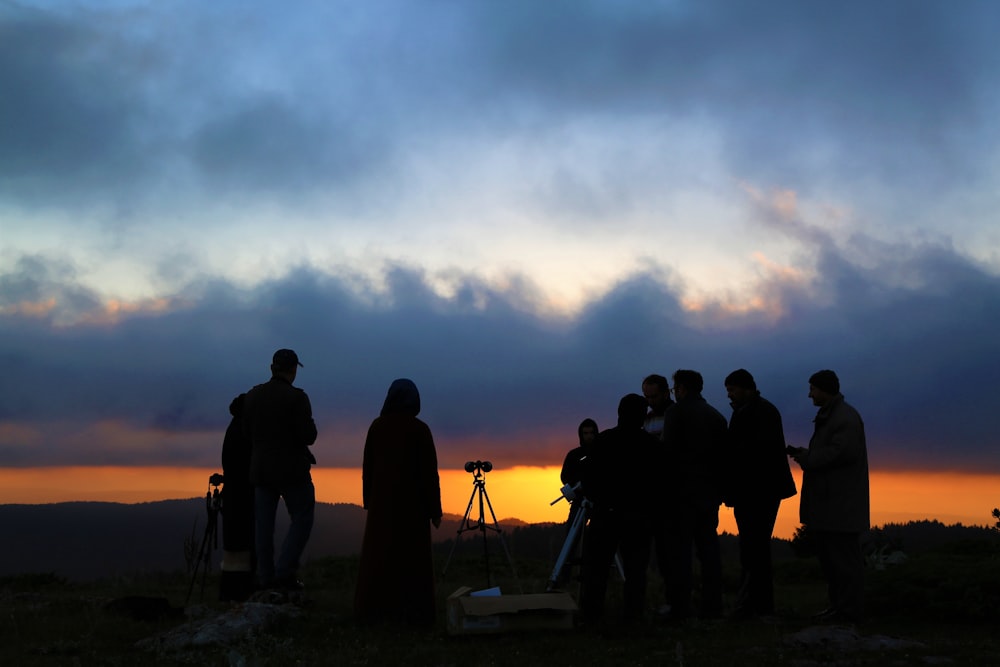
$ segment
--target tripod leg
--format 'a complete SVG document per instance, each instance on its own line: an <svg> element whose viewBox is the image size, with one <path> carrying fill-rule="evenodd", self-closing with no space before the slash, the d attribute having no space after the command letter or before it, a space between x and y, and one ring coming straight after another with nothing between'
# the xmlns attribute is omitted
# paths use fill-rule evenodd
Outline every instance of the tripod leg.
<svg viewBox="0 0 1000 667"><path fill-rule="evenodd" d="M204 599L204 592L208 573L211 568L211 555L218 545L217 540L217 514L213 513L209 521L209 526L206 528L211 532L207 537L211 546L205 550L204 559L204 566L202 570L201 590L200 591L201 599Z"/></svg>
<svg viewBox="0 0 1000 667"><path fill-rule="evenodd" d="M551 591L557 587L562 578L563 570L569 557L577 543L578 538L586 522L586 518L587 510L586 506L581 505L577 510L559 555L547 586L547 591Z"/></svg>
<svg viewBox="0 0 1000 667"><path fill-rule="evenodd" d="M512 559L506 543L503 537L503 533L498 522L490 500L484 486L482 489L482 495L488 507L493 523L493 528L497 533L499 540L507 558L511 571L518 586L520 593L524 593Z"/></svg>
<svg viewBox="0 0 1000 667"><path fill-rule="evenodd" d="M485 486L480 484L478 488L479 496L479 508L478 527L482 535L484 552L484 561L487 578L486 588L491 588L492 584L490 564L488 542L486 531L486 525L484 519L484 508Z"/></svg>
<svg viewBox="0 0 1000 667"><path fill-rule="evenodd" d="M206 549L211 535L212 525L210 519L208 520L197 557L194 562L195 564L186 599L185 605L189 604L195 583L198 577L198 571L206 557Z"/></svg>
<svg viewBox="0 0 1000 667"><path fill-rule="evenodd" d="M474 487L466 510L462 519L459 524L455 539L453 543L444 567L441 572L442 576L446 575L459 540L460 540L462 533L466 531L476 494L476 488Z"/></svg>

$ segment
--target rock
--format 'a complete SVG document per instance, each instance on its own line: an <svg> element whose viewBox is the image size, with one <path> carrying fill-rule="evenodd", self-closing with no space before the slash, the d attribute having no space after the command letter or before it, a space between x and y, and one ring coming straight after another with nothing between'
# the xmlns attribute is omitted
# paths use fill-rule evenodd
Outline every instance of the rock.
<svg viewBox="0 0 1000 667"><path fill-rule="evenodd" d="M143 650L172 651L210 645L228 645L243 639L252 633L265 631L283 619L296 617L301 614L301 608L287 603L279 605L254 602L249 602L235 607L220 615L206 620L188 622L174 629L137 641L135 646Z"/></svg>

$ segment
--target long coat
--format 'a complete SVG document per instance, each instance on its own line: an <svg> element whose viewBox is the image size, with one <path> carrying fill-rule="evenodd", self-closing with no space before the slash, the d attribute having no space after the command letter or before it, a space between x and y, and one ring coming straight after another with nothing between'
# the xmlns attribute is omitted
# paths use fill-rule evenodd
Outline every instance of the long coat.
<svg viewBox="0 0 1000 667"><path fill-rule="evenodd" d="M435 619L434 578L431 545L430 522L442 516L436 453L430 428L415 416L420 404L415 387L394 384L382 413L371 425L365 442L363 468L363 502L367 512L355 599L355 614L364 622L401 621L419 625L431 625Z"/></svg>
<svg viewBox="0 0 1000 667"><path fill-rule="evenodd" d="M843 395L839 393L818 411L815 421L815 429L806 454L797 458L804 472L800 502L800 521L811 529L842 532L862 532L870 528L870 503L867 449L863 422L858 412L844 401Z"/></svg>

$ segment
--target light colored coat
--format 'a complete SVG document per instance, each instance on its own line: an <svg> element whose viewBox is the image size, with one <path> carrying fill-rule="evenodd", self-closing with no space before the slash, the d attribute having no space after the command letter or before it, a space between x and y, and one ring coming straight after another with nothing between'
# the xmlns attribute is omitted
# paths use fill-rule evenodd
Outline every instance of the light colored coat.
<svg viewBox="0 0 1000 667"><path fill-rule="evenodd" d="M843 395L839 393L816 413L814 433L810 441L807 453L798 459L803 471L803 478L800 501L800 521L810 529L845 532L862 532L870 528L870 504L867 450L863 422L858 412L844 401Z"/></svg>

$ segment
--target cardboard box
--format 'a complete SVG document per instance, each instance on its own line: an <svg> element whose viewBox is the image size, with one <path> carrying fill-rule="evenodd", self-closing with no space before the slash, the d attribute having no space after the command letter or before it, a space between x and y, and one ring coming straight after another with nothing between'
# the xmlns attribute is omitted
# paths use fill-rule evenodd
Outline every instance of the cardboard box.
<svg viewBox="0 0 1000 667"><path fill-rule="evenodd" d="M451 594L446 601L447 626L449 634L483 634L541 630L559 630L572 629L577 605L571 596L563 592L520 595L474 595L470 587L461 587Z"/></svg>

